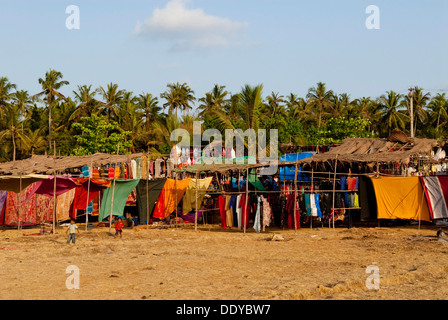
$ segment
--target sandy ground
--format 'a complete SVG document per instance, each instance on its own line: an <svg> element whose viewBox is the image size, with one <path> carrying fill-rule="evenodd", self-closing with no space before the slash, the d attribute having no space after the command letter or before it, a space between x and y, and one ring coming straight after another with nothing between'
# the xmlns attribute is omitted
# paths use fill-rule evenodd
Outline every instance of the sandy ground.
<svg viewBox="0 0 448 320"><path fill-rule="evenodd" d="M271 229L263 233L255 233L252 228L246 234L235 230L222 231L218 226L202 225L196 233L192 227L157 229L124 229L123 239L115 238L108 232L108 228L91 228L87 232L82 229L75 245L67 245L65 229L60 228L55 235L23 235L35 233L40 229L24 229L20 232L14 229L0 230L0 300L33 299L79 299L84 300L107 299L168 299L173 300L266 299L270 300L333 299L377 300L390 299L447 299L448 244L437 240L436 235L437 228L417 230L417 227L389 228L357 228L315 229L303 228L297 231ZM373 264L379 268L380 286L378 290L366 288L366 280L370 273L366 273L366 268ZM66 280L73 274L65 272L69 265L78 266L80 273L79 289L67 289ZM274 234L281 235L285 240L271 241Z"/></svg>

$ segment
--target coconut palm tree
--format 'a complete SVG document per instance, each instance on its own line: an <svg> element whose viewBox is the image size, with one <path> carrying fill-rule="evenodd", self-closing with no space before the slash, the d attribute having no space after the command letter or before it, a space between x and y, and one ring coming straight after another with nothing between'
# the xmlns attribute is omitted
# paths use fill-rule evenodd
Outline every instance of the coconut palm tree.
<svg viewBox="0 0 448 320"><path fill-rule="evenodd" d="M435 129L437 133L437 138L441 137L440 136L440 125L445 125L448 121L448 101L445 93L439 93L432 98L428 105L429 113L429 118L433 119L432 123L436 122L436 126Z"/></svg>
<svg viewBox="0 0 448 320"><path fill-rule="evenodd" d="M387 129L389 135L393 129L397 128L403 130L405 129L405 124L408 117L406 114L399 109L402 105L403 95L395 92L391 90L386 92L386 95L381 95L378 101L381 114L382 118L382 123L385 124L385 129Z"/></svg>
<svg viewBox="0 0 448 320"><path fill-rule="evenodd" d="M253 129L257 130L259 123L259 117L260 111L263 106L262 92L263 88L262 84L254 86L246 85L242 89L240 93L241 117L243 120L244 129Z"/></svg>
<svg viewBox="0 0 448 320"><path fill-rule="evenodd" d="M307 95L308 102L313 109L317 107L318 113L318 128L320 128L322 124L322 115L327 109L331 108L332 104L331 98L334 94L332 90L327 90L325 83L318 82L316 86L309 89Z"/></svg>
<svg viewBox="0 0 448 320"><path fill-rule="evenodd" d="M423 89L416 86L413 95L413 104L414 124L410 124L414 126L414 133L416 133L418 123L423 124L427 119L428 115L425 109L427 104L430 100L430 93L423 93ZM410 96L406 95L403 103L407 108L410 113Z"/></svg>
<svg viewBox="0 0 448 320"><path fill-rule="evenodd" d="M0 141L3 141L3 143L8 143L5 141L11 141L12 145L13 154L12 161L16 161L17 143L20 140L20 146L25 149L28 145L28 140L26 136L20 129L20 115L21 111L19 107L15 104L7 104L4 108L4 116L5 128L0 133Z"/></svg>
<svg viewBox="0 0 448 320"><path fill-rule="evenodd" d="M168 114L172 114L176 110L176 116L179 109L185 113L192 109L191 103L193 103L196 99L194 96L194 91L185 83L182 84L178 83L171 83L167 85L168 89L159 96L167 101L163 106L164 110L168 106Z"/></svg>
<svg viewBox="0 0 448 320"><path fill-rule="evenodd" d="M17 105L17 106L21 111L21 118L20 116L21 128L23 134L24 132L24 123L25 121L28 117L29 110L32 106L32 99L29 94L28 91L24 90L20 90L13 93L13 103Z"/></svg>
<svg viewBox="0 0 448 320"><path fill-rule="evenodd" d="M34 96L33 99L41 96L45 96L45 101L47 105L48 109L48 126L49 132L48 134L49 148L52 149L52 109L55 103L59 100L67 100L67 98L59 91L64 85L68 85L70 83L68 81L62 80L63 76L61 72L51 69L46 73L44 78L39 78L38 81L41 86L43 91Z"/></svg>
<svg viewBox="0 0 448 320"><path fill-rule="evenodd" d="M11 83L8 79L7 77L1 77L0 80L0 119L2 119L3 112L3 108L8 104L12 97L12 90L16 89L16 85Z"/></svg>
<svg viewBox="0 0 448 320"><path fill-rule="evenodd" d="M104 100L100 103L100 108L103 114L107 115L107 120L110 122L112 119L112 114L117 115L118 113L119 104L121 103L124 98L125 91L118 88L118 84L111 83L105 88L101 86L97 89Z"/></svg>
<svg viewBox="0 0 448 320"><path fill-rule="evenodd" d="M71 116L71 120L79 121L80 117L89 117L93 114L97 114L99 110L98 111L101 102L96 99L95 100L95 96L98 92L98 90L92 90L92 85L77 85L77 91L73 91L74 99L78 102L78 106Z"/></svg>
<svg viewBox="0 0 448 320"><path fill-rule="evenodd" d="M158 116L161 110L158 104L158 98L153 96L151 93L144 93L144 92L138 96L136 102L138 109L143 115L145 119L145 124L146 132L149 132L151 124Z"/></svg>

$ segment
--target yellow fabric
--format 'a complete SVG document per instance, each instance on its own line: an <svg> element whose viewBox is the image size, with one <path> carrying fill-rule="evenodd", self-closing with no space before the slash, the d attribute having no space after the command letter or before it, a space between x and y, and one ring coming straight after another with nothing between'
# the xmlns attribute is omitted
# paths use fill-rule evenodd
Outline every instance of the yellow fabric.
<svg viewBox="0 0 448 320"><path fill-rule="evenodd" d="M185 195L183 202L183 209L182 211L184 215L188 214L191 211L196 209L196 179L192 178L186 190ZM200 209L204 197L207 190L213 178L211 177L202 179L198 179L197 183L198 189L198 205Z"/></svg>
<svg viewBox="0 0 448 320"><path fill-rule="evenodd" d="M425 198L421 184L418 177L382 177L378 178L372 177L371 179L374 187L377 204L377 219L404 219L430 221L429 209Z"/></svg>

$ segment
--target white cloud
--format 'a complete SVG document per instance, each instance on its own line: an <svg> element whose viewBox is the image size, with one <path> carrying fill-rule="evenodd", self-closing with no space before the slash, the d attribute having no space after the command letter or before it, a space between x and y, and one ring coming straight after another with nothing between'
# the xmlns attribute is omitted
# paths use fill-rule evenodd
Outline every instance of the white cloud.
<svg viewBox="0 0 448 320"><path fill-rule="evenodd" d="M206 48L228 46L238 37L239 32L247 26L247 22L236 22L226 18L210 15L206 13L200 8L190 9L186 7L186 0L170 0L163 9L158 8L154 10L151 17L142 24L138 22L135 28L134 33L138 35L145 35L155 39L161 39L170 41L174 49L182 50L192 48Z"/></svg>

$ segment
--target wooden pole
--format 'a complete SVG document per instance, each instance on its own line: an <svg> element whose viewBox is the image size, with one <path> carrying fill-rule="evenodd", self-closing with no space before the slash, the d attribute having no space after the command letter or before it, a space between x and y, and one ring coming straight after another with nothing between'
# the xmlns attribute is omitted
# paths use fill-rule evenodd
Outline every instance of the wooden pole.
<svg viewBox="0 0 448 320"><path fill-rule="evenodd" d="M147 223L146 223L148 228L149 222L149 189L148 191L149 187L149 149L148 151L148 156L146 160L147 162L147 168L148 172L146 172L146 214L147 220L146 218Z"/></svg>
<svg viewBox="0 0 448 320"><path fill-rule="evenodd" d="M196 175L195 198L195 231L197 231L197 227L198 211L198 170L196 170Z"/></svg>
<svg viewBox="0 0 448 320"><path fill-rule="evenodd" d="M242 218L242 222L244 225L244 233L246 233L247 226L246 225L247 217L249 213L248 206L248 198L249 180L249 167L247 167L246 177L247 175L246 182L246 193L245 206L244 210L245 212L245 216L243 220Z"/></svg>
<svg viewBox="0 0 448 320"><path fill-rule="evenodd" d="M333 197L332 201L333 213L332 217L333 231L335 228L335 193L336 180L337 164L337 158L338 156L336 155L334 171L333 186Z"/></svg>
<svg viewBox="0 0 448 320"><path fill-rule="evenodd" d="M294 208L293 212L294 218L294 228L296 233L297 231L297 220L296 216L297 200L297 176L298 164L296 161L295 170L294 186L295 184L294 191ZM298 154L297 157L298 159Z"/></svg>
<svg viewBox="0 0 448 320"><path fill-rule="evenodd" d="M315 201L314 186L314 167L312 166L311 180L311 184L310 191L311 192L310 197L314 197L314 201ZM313 217L313 213L311 212L310 226L311 230L313 226L312 227Z"/></svg>
<svg viewBox="0 0 448 320"><path fill-rule="evenodd" d="M86 216L86 222L85 231L88 231L88 206L89 202L90 188L91 179L90 174L90 170L89 170L88 187L87 193L86 208L85 212ZM91 156L90 167L91 169L92 167L92 172L93 174L92 161L93 163L92 158Z"/></svg>
<svg viewBox="0 0 448 320"><path fill-rule="evenodd" d="M54 154L53 152L54 158L54 177L53 204L53 218L52 231L54 235L55 233L55 226L57 215L56 216L57 205L56 200L57 202L56 195L56 186L57 182L56 171L56 144L54 140Z"/></svg>
<svg viewBox="0 0 448 320"><path fill-rule="evenodd" d="M118 165L118 161L115 165L114 171L113 182L112 196L111 203L111 207L109 219L109 232L111 232L112 218L113 208L114 198L116 179L116 170ZM120 143L118 143L117 152L117 157L119 153Z"/></svg>
<svg viewBox="0 0 448 320"><path fill-rule="evenodd" d="M21 227L21 209L22 207L21 202L22 194L21 196L22 190L22 171L20 172L19 183L19 187L20 189L18 194L17 195L18 216L18 234L20 233Z"/></svg>
<svg viewBox="0 0 448 320"><path fill-rule="evenodd" d="M175 222L175 227L177 227L177 221L178 215L177 211L178 203L178 199L177 182L177 173L173 173L175 174L175 196L176 206L175 213L176 217Z"/></svg>

